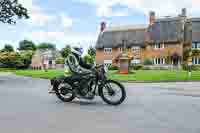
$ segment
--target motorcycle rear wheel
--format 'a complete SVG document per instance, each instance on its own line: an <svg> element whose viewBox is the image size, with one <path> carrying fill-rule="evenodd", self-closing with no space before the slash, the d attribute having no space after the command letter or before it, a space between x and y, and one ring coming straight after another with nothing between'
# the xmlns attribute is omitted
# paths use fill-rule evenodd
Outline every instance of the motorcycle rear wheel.
<svg viewBox="0 0 200 133"><path fill-rule="evenodd" d="M66 102L71 102L75 97L74 92L73 94L72 88L69 84L65 83L59 83L55 86L56 94L56 95L61 101Z"/></svg>

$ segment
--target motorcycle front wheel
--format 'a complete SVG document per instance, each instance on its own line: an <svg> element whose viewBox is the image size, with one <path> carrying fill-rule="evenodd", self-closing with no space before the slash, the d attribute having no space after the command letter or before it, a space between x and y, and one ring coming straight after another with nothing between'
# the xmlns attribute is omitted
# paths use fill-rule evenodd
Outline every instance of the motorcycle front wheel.
<svg viewBox="0 0 200 133"><path fill-rule="evenodd" d="M116 81L111 80L107 80L104 85L103 87L99 88L99 94L104 101L108 104L113 105L118 105L122 103L125 99L126 97L126 93L125 89L123 85Z"/></svg>

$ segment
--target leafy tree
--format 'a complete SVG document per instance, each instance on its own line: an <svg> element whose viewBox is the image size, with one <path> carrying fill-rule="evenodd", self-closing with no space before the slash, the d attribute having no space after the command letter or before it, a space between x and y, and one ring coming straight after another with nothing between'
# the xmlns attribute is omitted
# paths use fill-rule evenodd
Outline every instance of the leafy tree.
<svg viewBox="0 0 200 133"><path fill-rule="evenodd" d="M27 9L22 6L23 5L19 3L18 0L0 0L0 22L5 23L11 24L15 24L16 22L16 18L20 19L23 18L28 19L29 17L27 11L28 13Z"/></svg>
<svg viewBox="0 0 200 133"><path fill-rule="evenodd" d="M66 45L66 47L62 49L60 53L61 53L62 57L66 58L70 53L71 52L71 48L70 45Z"/></svg>
<svg viewBox="0 0 200 133"><path fill-rule="evenodd" d="M55 50L56 48L56 46L54 44L50 43L40 43L37 48L40 49L50 49Z"/></svg>
<svg viewBox="0 0 200 133"><path fill-rule="evenodd" d="M10 68L21 68L19 67L23 66L23 61L20 54L16 52L3 52L1 53L0 54L0 63L3 67Z"/></svg>
<svg viewBox="0 0 200 133"><path fill-rule="evenodd" d="M88 54L92 57L94 57L96 54L96 49L94 47L90 46L88 50Z"/></svg>
<svg viewBox="0 0 200 133"><path fill-rule="evenodd" d="M89 64L94 64L94 58L93 58L89 55L88 54L83 57L85 62Z"/></svg>
<svg viewBox="0 0 200 133"><path fill-rule="evenodd" d="M30 66L33 54L34 54L34 51L30 50L25 50L27 51L20 52L22 63L23 61L23 65L22 68L28 68Z"/></svg>
<svg viewBox="0 0 200 133"><path fill-rule="evenodd" d="M64 58L62 57L60 57L56 59L56 64L64 64Z"/></svg>
<svg viewBox="0 0 200 133"><path fill-rule="evenodd" d="M13 52L14 50L13 46L9 44L6 44L2 50L0 51L3 52Z"/></svg>
<svg viewBox="0 0 200 133"><path fill-rule="evenodd" d="M32 41L26 40L21 41L19 42L19 46L18 50L21 50L19 51L24 50L30 50L35 51L36 50L36 46Z"/></svg>

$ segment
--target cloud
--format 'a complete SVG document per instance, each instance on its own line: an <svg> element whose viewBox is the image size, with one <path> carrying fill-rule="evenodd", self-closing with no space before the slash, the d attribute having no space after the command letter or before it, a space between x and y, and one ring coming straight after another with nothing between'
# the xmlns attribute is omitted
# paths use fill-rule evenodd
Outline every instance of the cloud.
<svg viewBox="0 0 200 133"><path fill-rule="evenodd" d="M26 39L28 39L36 41L37 43L44 42L51 42L57 44L57 48L61 48L65 46L67 44L76 45L80 43L81 44L85 43L84 44L83 47L87 48L90 45L88 44L93 44L95 43L97 38L97 34L91 33L80 33L69 31L45 31L41 30L39 31L34 31L26 36Z"/></svg>
<svg viewBox="0 0 200 133"><path fill-rule="evenodd" d="M51 21L55 20L56 16L47 14L46 12L45 14L39 6L34 6L36 5L32 6L31 10L30 11L30 19L28 21L29 24L35 26L44 26L51 22Z"/></svg>
<svg viewBox="0 0 200 133"><path fill-rule="evenodd" d="M108 11L112 10L112 7L118 5L126 6L127 8L132 10L141 12L147 15L148 15L149 11L155 11L157 14L157 16L175 15L179 14L182 8L187 8L189 16L190 15L192 15L200 11L200 1L198 0L164 0L166 1L158 0L74 0L77 1L87 3L96 6L97 10L97 15L102 14L98 12L103 12L107 11L108 15L109 13ZM104 14L106 13L101 13Z"/></svg>
<svg viewBox="0 0 200 133"><path fill-rule="evenodd" d="M23 5L24 7L28 9L28 10L32 8L33 3L32 0L19 0L19 3Z"/></svg>
<svg viewBox="0 0 200 133"><path fill-rule="evenodd" d="M72 27L73 22L72 18L71 18L63 13L62 12L60 17L61 17L62 26L63 24L64 28L67 28L65 29Z"/></svg>
<svg viewBox="0 0 200 133"><path fill-rule="evenodd" d="M106 17L114 17L119 16L117 17L122 16L128 16L129 12L128 14L128 11L123 10L119 11L113 11L112 8L104 6L101 7L101 6L97 8L97 16L103 17L101 16Z"/></svg>

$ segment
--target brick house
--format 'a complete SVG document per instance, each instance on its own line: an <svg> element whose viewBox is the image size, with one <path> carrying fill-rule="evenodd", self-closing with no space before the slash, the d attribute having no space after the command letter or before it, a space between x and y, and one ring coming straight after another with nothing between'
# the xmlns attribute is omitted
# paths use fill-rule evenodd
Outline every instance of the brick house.
<svg viewBox="0 0 200 133"><path fill-rule="evenodd" d="M48 68L52 69L56 68L56 66L55 61L57 52L54 50L42 49L38 49L35 53L32 58L31 64L31 68L34 69L44 69L45 64L46 66L47 70Z"/></svg>
<svg viewBox="0 0 200 133"><path fill-rule="evenodd" d="M183 63L183 55L185 47L190 47L194 49L200 48L200 18L188 18L186 14L186 9L182 9L182 13L176 17L168 17L160 18L156 19L155 12L150 12L149 20L149 24L145 25L135 25L112 27L107 28L105 22L101 23L101 30L97 40L96 47L96 63L101 64L119 66L119 59L122 51L127 49L130 64L142 64L146 59L151 60L154 65L168 65L175 64L179 65ZM200 59L197 55L197 57L193 57L192 64L200 64Z"/></svg>

